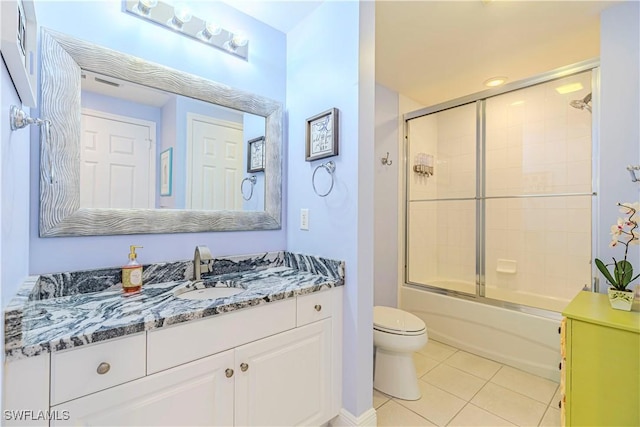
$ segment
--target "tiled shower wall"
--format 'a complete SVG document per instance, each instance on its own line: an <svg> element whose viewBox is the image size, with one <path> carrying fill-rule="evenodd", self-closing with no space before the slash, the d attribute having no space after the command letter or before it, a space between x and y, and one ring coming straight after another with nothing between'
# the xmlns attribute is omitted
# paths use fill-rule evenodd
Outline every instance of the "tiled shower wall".
<svg viewBox="0 0 640 427"><path fill-rule="evenodd" d="M571 107L569 101L583 98L591 89L591 71L490 98L486 102L485 175L485 264L487 297L556 310L560 310L591 278L591 165L591 116L589 112ZM476 106L470 104L409 121L409 167L418 151L433 154L436 159L434 176L428 178L409 172L409 281L475 293L475 271L476 217L474 197L476 193ZM557 89L570 84L583 88L561 95Z"/></svg>

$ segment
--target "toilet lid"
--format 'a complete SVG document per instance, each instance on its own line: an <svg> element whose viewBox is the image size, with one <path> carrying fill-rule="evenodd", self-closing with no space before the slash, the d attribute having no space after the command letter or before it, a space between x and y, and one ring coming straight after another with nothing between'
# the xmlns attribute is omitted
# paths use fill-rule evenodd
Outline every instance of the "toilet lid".
<svg viewBox="0 0 640 427"><path fill-rule="evenodd" d="M383 331L399 334L412 334L420 333L426 329L425 323L418 317L408 312L396 308L381 306L375 306L373 316L374 324L374 328Z"/></svg>

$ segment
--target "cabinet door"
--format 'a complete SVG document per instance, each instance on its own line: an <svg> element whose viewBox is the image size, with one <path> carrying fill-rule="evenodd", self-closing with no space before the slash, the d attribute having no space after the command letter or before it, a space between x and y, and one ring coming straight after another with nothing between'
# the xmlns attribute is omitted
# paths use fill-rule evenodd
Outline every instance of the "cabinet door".
<svg viewBox="0 0 640 427"><path fill-rule="evenodd" d="M236 382L235 424L242 426L274 426L319 425L328 421L330 417L331 367L331 319L326 319L321 321L248 344L237 348L235 356Z"/></svg>
<svg viewBox="0 0 640 427"><path fill-rule="evenodd" d="M570 343L568 359L567 421L568 425L583 426L640 426L640 390L638 383L640 376L640 335L633 332L575 320L569 322Z"/></svg>
<svg viewBox="0 0 640 427"><path fill-rule="evenodd" d="M64 425L113 426L123 425L132 426L190 425L228 426L233 424L233 405L234 379L235 375L228 377L225 371L234 367L233 350L218 354L90 395L55 406L52 410L65 411L70 416L69 420L52 422L52 426Z"/></svg>

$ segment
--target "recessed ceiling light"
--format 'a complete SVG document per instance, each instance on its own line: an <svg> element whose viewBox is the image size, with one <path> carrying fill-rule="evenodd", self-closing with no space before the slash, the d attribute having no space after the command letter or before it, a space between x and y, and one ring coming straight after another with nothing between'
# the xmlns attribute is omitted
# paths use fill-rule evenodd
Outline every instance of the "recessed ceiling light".
<svg viewBox="0 0 640 427"><path fill-rule="evenodd" d="M571 83L555 88L555 90L560 94L565 94L577 91L583 89L583 85L580 83Z"/></svg>
<svg viewBox="0 0 640 427"><path fill-rule="evenodd" d="M490 87L494 87L499 86L505 83L508 77L498 76L497 77L493 77L483 82L484 85Z"/></svg>

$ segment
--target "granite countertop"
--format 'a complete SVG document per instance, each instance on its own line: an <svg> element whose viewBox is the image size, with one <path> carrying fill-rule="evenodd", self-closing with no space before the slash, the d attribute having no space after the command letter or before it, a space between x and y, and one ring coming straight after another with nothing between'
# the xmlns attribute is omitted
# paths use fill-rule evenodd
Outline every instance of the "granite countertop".
<svg viewBox="0 0 640 427"><path fill-rule="evenodd" d="M243 268L232 268L230 272L215 275L216 267L212 268L212 274L206 275L203 282L195 285L199 287L228 286L246 289L235 295L216 299L192 300L178 298L174 295L195 286L192 281L183 278L144 285L140 293L124 295L119 284L112 284L106 289L83 293L76 290L70 295L52 295L42 298L42 291L33 286L38 280L33 280L27 285L32 287L28 298L18 296L9 317L5 311L5 319L12 319L5 326L5 356L9 360L62 350L176 324L336 287L344 285L344 262L281 252L257 257L243 257L242 262L235 260L230 261L232 265L243 264ZM258 266L246 259L266 259L270 261ZM181 273L191 278L187 262L183 262L187 269ZM174 268L176 264L166 264Z"/></svg>

